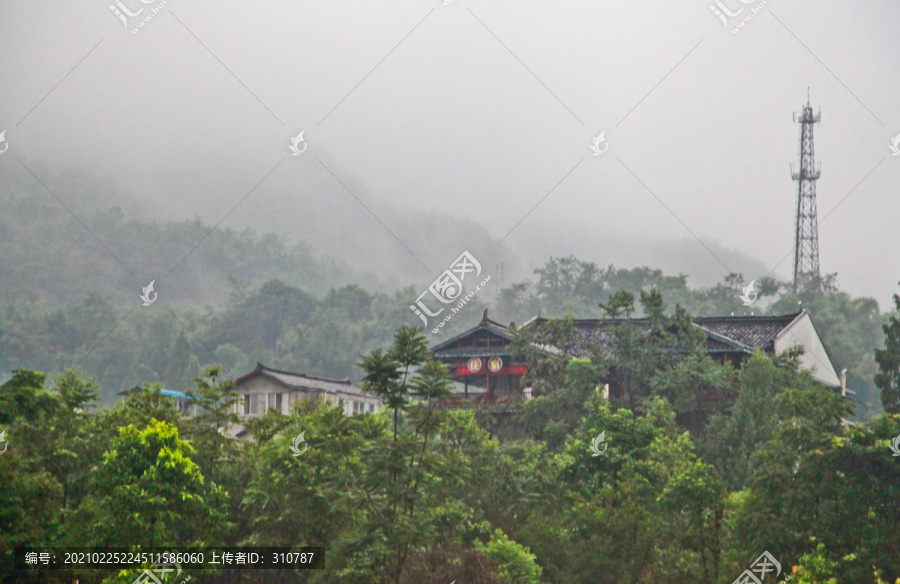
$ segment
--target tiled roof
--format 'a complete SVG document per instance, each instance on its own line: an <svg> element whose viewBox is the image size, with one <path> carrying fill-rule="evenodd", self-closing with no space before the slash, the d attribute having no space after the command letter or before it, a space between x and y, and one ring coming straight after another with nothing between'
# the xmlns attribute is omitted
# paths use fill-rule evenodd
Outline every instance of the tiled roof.
<svg viewBox="0 0 900 584"><path fill-rule="evenodd" d="M698 317L693 324L705 333L707 340L707 351L714 354L733 353L749 353L756 349L771 352L774 348L774 339L803 312L779 316L728 316ZM588 357L594 347L607 357L613 357L615 333L616 326L627 325L640 334L649 332L651 325L648 318L626 319L575 319L574 343L567 349L574 357ZM502 324L489 320L486 313L478 325L434 347L432 351L435 358L444 360L477 357L510 356L509 347L453 346L458 341L484 330L510 342L512 338ZM522 326L527 327L546 323L548 319L537 317Z"/></svg>
<svg viewBox="0 0 900 584"><path fill-rule="evenodd" d="M342 393L356 395L366 395L361 389L352 385L349 379L341 380L333 380L315 377L304 374L277 370L266 367L258 362L256 369L235 381L239 383L255 375L259 374L275 380L293 389L317 391L332 394Z"/></svg>
<svg viewBox="0 0 900 584"><path fill-rule="evenodd" d="M707 334L707 350L712 353L751 352L756 349L771 350L776 336L802 313L780 316L732 316L700 317L695 320L695 325ZM591 346L597 346L605 356L612 356L614 333L616 326L627 325L646 333L650 327L649 319L641 318L633 319L578 319L574 320L575 330L575 341L569 349L573 355L584 357L589 356ZM540 318L530 321L537 325L545 323L547 319Z"/></svg>
<svg viewBox="0 0 900 584"><path fill-rule="evenodd" d="M458 340L483 331L509 342L513 342L513 337L508 333L506 327L500 323L488 319L486 309L482 320L478 325L435 346L431 350L435 358L440 359L468 358L472 357L511 356L508 348L502 345L489 347L475 346L452 347Z"/></svg>
<svg viewBox="0 0 900 584"><path fill-rule="evenodd" d="M702 317L698 319L698 324L703 328L739 342L750 347L767 349L779 333L798 317L801 313L779 316L728 316Z"/></svg>
<svg viewBox="0 0 900 584"><path fill-rule="evenodd" d="M504 356L511 357L508 347L494 346L496 347L465 347L441 350L433 352L435 359L447 359L460 358Z"/></svg>
<svg viewBox="0 0 900 584"><path fill-rule="evenodd" d="M751 349L730 339L725 338L718 335L714 335L707 331L707 352L712 353L748 352L751 350Z"/></svg>
<svg viewBox="0 0 900 584"><path fill-rule="evenodd" d="M507 331L507 327L498 322L487 319L487 311L485 311L484 317L480 323L474 327L464 332L459 334L444 342L432 347L432 352L436 353L451 345L458 340L480 330L484 330L509 341L513 340L512 336Z"/></svg>

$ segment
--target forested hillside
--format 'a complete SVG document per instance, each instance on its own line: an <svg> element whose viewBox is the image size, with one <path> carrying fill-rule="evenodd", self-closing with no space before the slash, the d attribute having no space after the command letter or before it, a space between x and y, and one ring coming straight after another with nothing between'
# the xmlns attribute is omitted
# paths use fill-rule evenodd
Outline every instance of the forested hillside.
<svg viewBox="0 0 900 584"><path fill-rule="evenodd" d="M874 299L848 297L831 275L794 295L784 283L761 277L759 302L745 308L738 296L747 279L733 274L713 288L692 289L687 277L649 268L604 268L573 257L551 258L529 279L476 296L438 335L402 327L420 323L409 307L421 291L410 285L387 293L370 285L372 281L319 261L309 249L270 235L215 229L199 221L180 223L126 221L116 210L89 216L85 228L32 198L5 199L0 228L6 240L0 291L0 424L8 449L0 459L0 555L19 545L318 545L326 548L327 566L322 571L260 575L193 572L192 581L426 584L476 582L484 584L641 583L731 583L764 550L769 551L800 584L885 583L900 578L896 552L900 472L888 446L900 432L900 322L895 311L881 313ZM594 390L610 364L601 356L581 360L533 355L536 399L467 409L441 409L435 404L451 390L443 367L428 361L427 347L475 324L486 307L494 320L521 324L536 314L554 318L547 333L561 347L571 315L600 318L612 315L651 316L660 326L654 345L629 347L629 401L609 403ZM389 406L381 413L349 417L324 405L305 404L288 416L271 413L249 425L255 443L223 438L215 426L238 419L181 418L168 398L151 392L120 399L116 392L144 383L191 392L211 411L231 411L230 379L251 370L257 360L276 368L360 382ZM691 315L797 312L809 309L838 369L845 368L860 401L852 403L814 383L790 355L773 360L758 353L738 368L713 363L691 336ZM150 250L179 238L184 245L209 233L213 250L190 258L195 266L153 306L140 306L138 281L103 254L157 261ZM4 567L5 582L132 583L138 572L18 575ZM290 455L291 440L304 431L310 450L299 459ZM518 351L532 351L536 340L519 331ZM608 449L593 453L602 432ZM119 241L107 251L97 241ZM847 428L844 418L867 422ZM881 415L883 392L890 413Z"/></svg>
<svg viewBox="0 0 900 584"><path fill-rule="evenodd" d="M737 369L710 361L684 315L664 316L657 292L641 297L660 334L634 342L679 349L629 363L636 406L608 402L595 389L605 366L603 360L569 360L564 352L546 355L531 380L544 394L534 399L463 409L439 408L439 400L451 391L445 367L429 360L427 339L415 329L398 329L388 351L377 350L361 357L365 388L391 406L377 414L345 415L342 409L306 402L287 415L271 411L248 425L256 440L245 442L225 437L216 429L238 421L231 408L236 397L214 367L195 378L192 392L208 413L183 419L168 399L154 391L133 394L113 408L92 409L99 387L73 370L47 381L43 374L19 369L0 389L0 424L7 432L8 451L0 458L0 552L3 582L132 584L144 568L15 573L9 556L15 546L185 546L248 545L325 547L325 568L291 573L187 569L183 575L198 583L275 582L378 584L445 584L452 581L485 584L716 584L733 582L765 551L780 564L779 581L803 584L884 584L900 580L896 545L900 520L900 467L891 454L891 438L900 434L900 414L885 414L870 424L847 427L841 422L853 405L797 369L793 356L771 359L758 352ZM692 417L690 394L714 386L731 397L701 418ZM522 333L517 346L534 352L533 334L566 336L567 319L549 322L546 331ZM681 420L704 420L701 432L686 432ZM501 426L516 431L500 442L490 436ZM301 456L290 454L296 439L307 441ZM883 370L896 389L900 368Z"/></svg>
<svg viewBox="0 0 900 584"><path fill-rule="evenodd" d="M386 344L397 325L420 323L409 307L422 290L384 282L319 259L305 244L290 245L285 237L217 227L199 221L153 222L129 221L119 209L84 214L84 226L48 195L31 185L28 195L14 196L9 188L0 193L0 238L4 243L0 265L0 380L8 378L11 368L23 367L53 374L75 366L100 382L102 402L109 404L116 392L148 381L172 388L185 388L204 366L221 362L224 376L235 377L250 370L258 360L268 366L336 378L360 378L355 356ZM443 340L477 322L487 306L494 320L521 323L541 312L545 316L560 316L568 311L580 318L600 317L600 304L618 289L636 294L653 286L661 290L670 310L678 305L697 315L758 313L786 314L805 306L811 313L838 369L848 368L848 385L860 395L860 415L869 417L881 407L873 379L876 369L872 351L881 346L880 328L885 318L872 298L852 298L839 290L833 274L797 295L772 278L759 279L760 299L750 310L742 305L739 295L746 278L733 274L711 289L690 289L687 275L668 275L657 269L603 267L574 258L550 258L530 279L501 288L496 279L434 338ZM141 288L156 277L160 302L143 308L138 298ZM185 256L205 236L205 242Z"/></svg>

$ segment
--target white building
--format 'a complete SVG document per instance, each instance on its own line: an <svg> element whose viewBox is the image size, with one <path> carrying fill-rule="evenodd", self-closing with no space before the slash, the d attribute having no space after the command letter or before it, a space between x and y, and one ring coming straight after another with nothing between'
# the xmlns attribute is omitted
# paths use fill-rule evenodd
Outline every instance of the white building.
<svg viewBox="0 0 900 584"><path fill-rule="evenodd" d="M285 414L289 413L294 404L305 399L322 399L336 406L342 406L346 415L378 412L382 407L381 399L366 393L351 384L350 380L332 380L272 369L258 363L254 370L238 378L235 382L234 391L242 398L236 405L236 412L243 418L251 418L263 415L269 410L275 410Z"/></svg>

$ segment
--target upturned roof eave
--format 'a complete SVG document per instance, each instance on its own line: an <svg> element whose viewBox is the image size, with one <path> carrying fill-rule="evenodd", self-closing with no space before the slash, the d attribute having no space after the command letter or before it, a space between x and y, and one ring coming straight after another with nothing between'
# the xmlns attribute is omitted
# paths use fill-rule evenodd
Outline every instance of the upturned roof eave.
<svg viewBox="0 0 900 584"><path fill-rule="evenodd" d="M435 353L445 348L458 340L463 338L480 330L485 330L502 338L511 342L514 340L506 331L505 327L501 324L488 319L482 321L477 325L437 345L430 350Z"/></svg>

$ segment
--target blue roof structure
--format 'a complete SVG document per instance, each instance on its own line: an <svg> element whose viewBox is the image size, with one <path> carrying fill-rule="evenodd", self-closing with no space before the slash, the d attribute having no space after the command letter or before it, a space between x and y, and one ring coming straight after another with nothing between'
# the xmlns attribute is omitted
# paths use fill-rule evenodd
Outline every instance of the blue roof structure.
<svg viewBox="0 0 900 584"><path fill-rule="evenodd" d="M136 386L133 388L120 392L119 395L123 395L138 391L159 391L160 394L166 396L180 399L193 400L195 398L182 392L163 388L158 390L152 389L147 389L141 386Z"/></svg>
<svg viewBox="0 0 900 584"><path fill-rule="evenodd" d="M186 394L182 392L166 389L160 389L159 392L163 395L184 399L194 399L193 397Z"/></svg>

